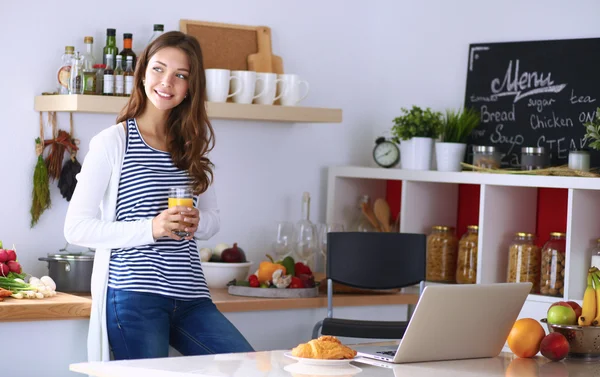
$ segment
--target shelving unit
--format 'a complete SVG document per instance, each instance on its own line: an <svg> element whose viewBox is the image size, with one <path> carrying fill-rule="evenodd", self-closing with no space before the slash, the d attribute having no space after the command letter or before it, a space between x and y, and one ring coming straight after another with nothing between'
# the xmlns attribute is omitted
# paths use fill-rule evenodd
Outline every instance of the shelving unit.
<svg viewBox="0 0 600 377"><path fill-rule="evenodd" d="M306 123L340 123L342 119L342 109L268 105L207 102L208 118L215 119L264 121ZM35 97L34 108L37 111L74 112L118 114L126 104L128 97L119 97L88 95L42 95Z"/></svg>
<svg viewBox="0 0 600 377"><path fill-rule="evenodd" d="M591 257L591 249L600 234L600 179L593 178L521 175L468 172L409 171L408 170L342 166L329 168L326 222L344 222L348 217L348 212L355 209L359 195L368 194L371 198L386 197L387 181L401 181L400 232L429 233L432 225L457 225L458 199L459 184L480 185L478 223L479 227L477 283L505 282L508 260L508 248L513 239L514 233L519 231L536 233L539 188L551 188L568 190L568 198L566 202L567 224L565 280L564 297L551 297L534 294L529 295L527 302L534 314L543 318L549 303L561 300L581 301L585 288L585 278ZM559 207L565 203L555 203Z"/></svg>

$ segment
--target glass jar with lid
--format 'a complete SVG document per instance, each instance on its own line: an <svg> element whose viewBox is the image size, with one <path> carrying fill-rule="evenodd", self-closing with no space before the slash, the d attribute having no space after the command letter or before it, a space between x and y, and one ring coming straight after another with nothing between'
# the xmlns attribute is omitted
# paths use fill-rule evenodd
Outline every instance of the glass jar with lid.
<svg viewBox="0 0 600 377"><path fill-rule="evenodd" d="M478 239L478 225L469 225L467 228L467 232L463 235L458 244L458 256L457 261L456 282L462 284L475 284L477 275Z"/></svg>
<svg viewBox="0 0 600 377"><path fill-rule="evenodd" d="M473 146L473 165L476 166L486 168L500 168L501 162L501 153L493 146L479 146L475 145L477 146Z"/></svg>
<svg viewBox="0 0 600 377"><path fill-rule="evenodd" d="M591 263L590 267L594 266L600 269L600 238L596 239L596 244L592 250Z"/></svg>
<svg viewBox="0 0 600 377"><path fill-rule="evenodd" d="M535 235L530 233L519 232L515 234L514 239L509 248L509 254L508 267L507 282L531 282L533 285L530 293L536 293L539 291L540 273L540 251L538 247L535 243Z"/></svg>
<svg viewBox="0 0 600 377"><path fill-rule="evenodd" d="M457 248L458 244L453 227L445 226L433 226L430 234L427 239L427 255L426 280L434 282L455 283L457 256Z"/></svg>
<svg viewBox="0 0 600 377"><path fill-rule="evenodd" d="M547 167L547 159L544 147L521 147L521 170L531 170L542 169Z"/></svg>
<svg viewBox="0 0 600 377"><path fill-rule="evenodd" d="M557 232L552 232L549 239L542 248L541 253L541 269L540 292L543 295L559 297L564 296L564 285L565 265L566 253L565 255L566 245L566 240L565 233Z"/></svg>

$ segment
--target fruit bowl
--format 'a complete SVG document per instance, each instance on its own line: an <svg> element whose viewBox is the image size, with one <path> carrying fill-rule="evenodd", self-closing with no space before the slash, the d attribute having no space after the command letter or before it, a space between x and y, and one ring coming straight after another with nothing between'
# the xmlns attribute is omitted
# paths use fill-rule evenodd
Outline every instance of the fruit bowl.
<svg viewBox="0 0 600 377"><path fill-rule="evenodd" d="M216 262L202 262L201 264L207 284L209 288L227 288L227 283L233 279L242 280L246 280L249 274L249 270L252 264L251 260L246 262L238 263Z"/></svg>
<svg viewBox="0 0 600 377"><path fill-rule="evenodd" d="M546 318L539 320L547 326L549 333L558 332L565 336L565 337L569 343L569 353L567 358L571 359L588 360L593 361L600 360L600 326L557 325L548 323Z"/></svg>

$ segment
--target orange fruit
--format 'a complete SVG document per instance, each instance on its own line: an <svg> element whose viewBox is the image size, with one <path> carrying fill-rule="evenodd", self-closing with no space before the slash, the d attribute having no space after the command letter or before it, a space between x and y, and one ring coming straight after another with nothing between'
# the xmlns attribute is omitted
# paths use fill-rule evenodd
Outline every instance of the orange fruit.
<svg viewBox="0 0 600 377"><path fill-rule="evenodd" d="M507 339L508 345L512 352L519 357L527 358L535 356L539 352L541 340L546 336L544 329L537 320L530 318L523 318L516 321L511 330Z"/></svg>

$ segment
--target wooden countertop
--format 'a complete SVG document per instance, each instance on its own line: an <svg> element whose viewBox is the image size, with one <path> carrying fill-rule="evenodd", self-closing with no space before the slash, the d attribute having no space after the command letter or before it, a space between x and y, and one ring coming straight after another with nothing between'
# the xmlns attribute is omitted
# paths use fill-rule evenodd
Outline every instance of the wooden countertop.
<svg viewBox="0 0 600 377"><path fill-rule="evenodd" d="M18 299L8 298L0 304L0 322L13 321L48 320L69 319L85 319L89 318L91 307L91 296L78 296L59 292L56 297L40 299ZM320 308L327 306L327 297L323 294L314 298L290 298L280 299L247 297L230 295L226 289L211 289L212 300L221 312L235 312L281 310ZM389 305L416 304L419 295L398 293L400 294L334 294L334 306L366 306Z"/></svg>
<svg viewBox="0 0 600 377"><path fill-rule="evenodd" d="M0 322L11 321L53 320L64 319L85 319L89 318L91 307L91 299L87 297L81 297L69 294L58 292L56 296L48 298L38 299L21 299L7 298L0 303Z"/></svg>

